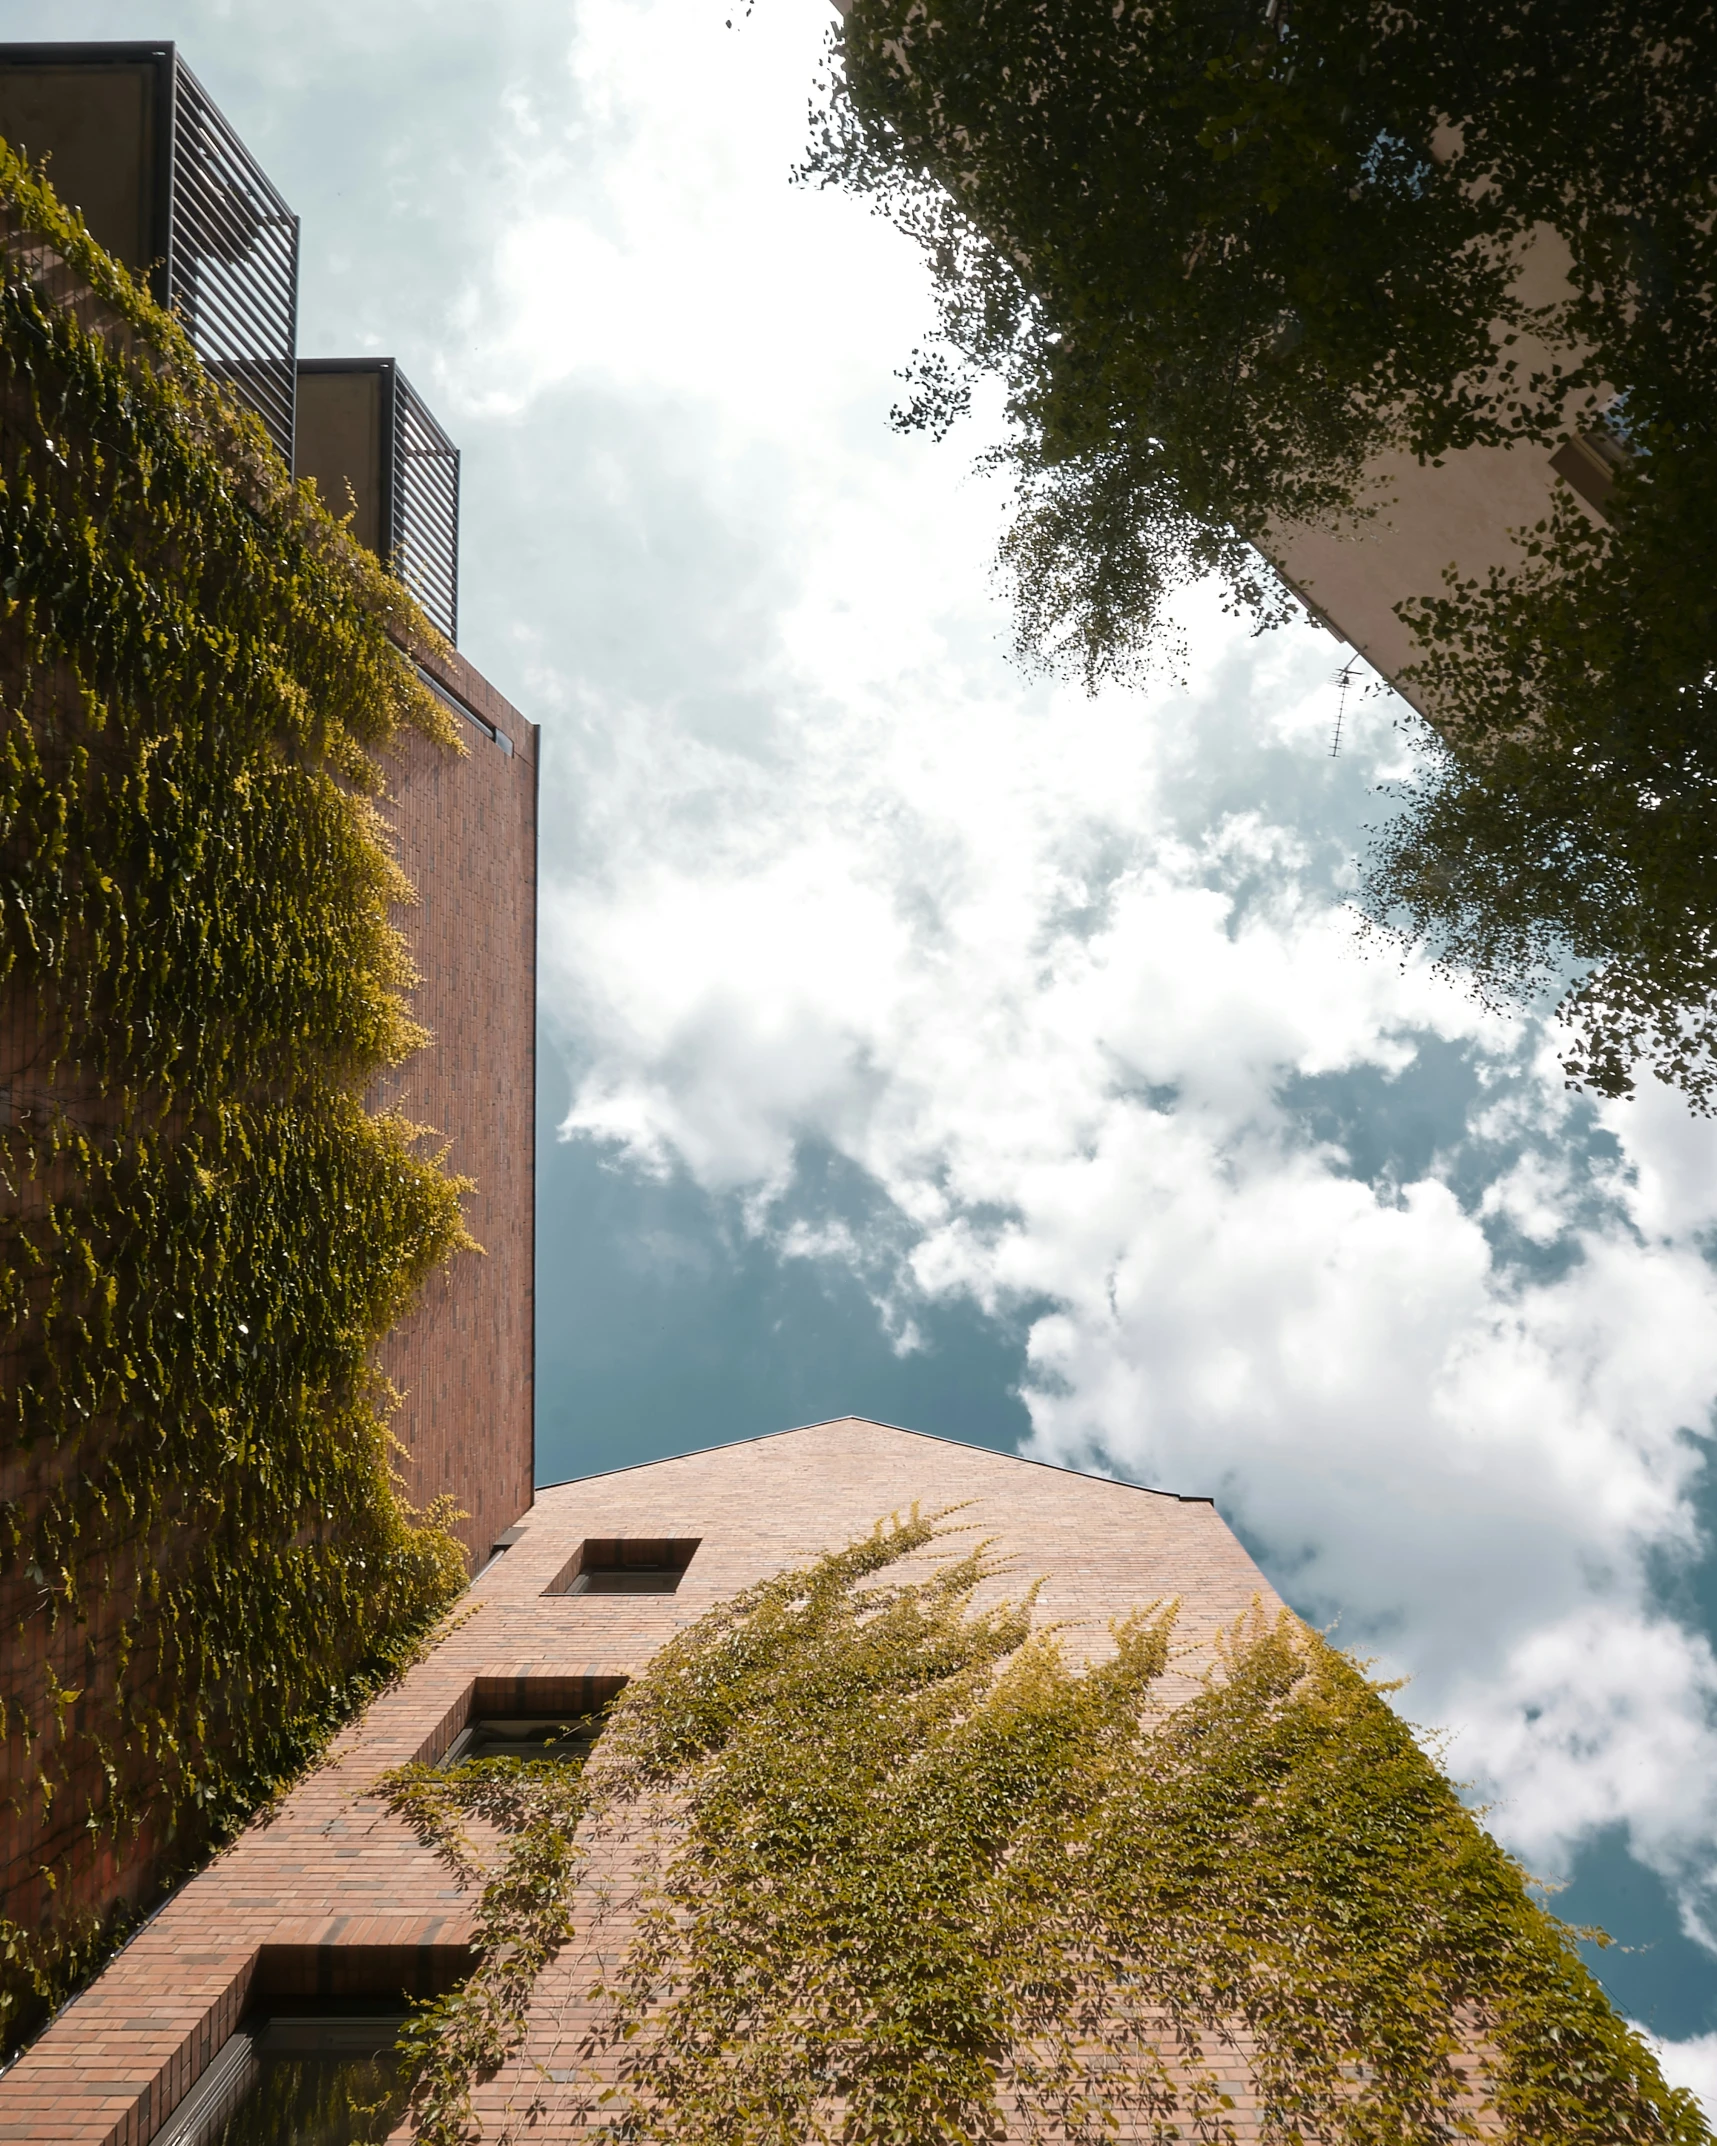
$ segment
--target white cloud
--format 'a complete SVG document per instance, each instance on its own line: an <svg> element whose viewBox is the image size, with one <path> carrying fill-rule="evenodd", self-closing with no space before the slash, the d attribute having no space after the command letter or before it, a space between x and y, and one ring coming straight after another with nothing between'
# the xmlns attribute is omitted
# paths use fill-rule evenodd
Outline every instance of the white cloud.
<svg viewBox="0 0 1717 2146"><path fill-rule="evenodd" d="M1717 1742L1711 1722L1717 1698L1717 1664L1708 1640L1662 1617L1630 1609L1610 1594L1518 1632L1492 1673L1480 1680L1468 1669L1458 1690L1472 1723L1467 1737L1480 1745L1491 1775L1507 1785L1508 1805L1501 1815L1506 1833L1528 1858L1553 1859L1571 1839L1621 1819L1628 1824L1638 1851L1695 1890L1710 1877L1710 1842L1717 1829Z"/></svg>
<svg viewBox="0 0 1717 2146"><path fill-rule="evenodd" d="M513 192L483 278L464 293L459 320L470 341L448 384L472 406L519 411L549 383L577 376L703 404L706 418L761 404L777 425L827 414L830 387L876 391L927 310L912 263L857 203L790 190L785 175L805 150L804 108L825 25L813 8L794 20L727 28L720 9L587 0L567 41L564 75L514 83L507 100ZM806 425L799 444L813 461L825 452L818 430Z"/></svg>
<svg viewBox="0 0 1717 2146"><path fill-rule="evenodd" d="M1039 1452L1216 1492L1254 1535L1301 1557L1295 1590L1417 1673L1414 1711L1457 1729L1456 1762L1496 1787L1499 1830L1553 1865L1589 1827L1621 1817L1662 1868L1681 1871L1715 1817L1710 1652L1642 1609L1648 1548L1691 1544L1688 1492L1717 1371L1712 1273L1684 1233L1635 1234L1654 1161L1594 1176L1568 1146L1523 1152L1466 1205L1435 1168L1407 1184L1361 1182L1281 1101L1285 1080L1368 1068L1399 1079L1426 1031L1467 1042L1528 1098L1514 1122L1566 1131L1565 1102L1521 1061L1514 1036L1424 974L1367 959L1303 860L1312 846L1250 817L1205 831L1175 818L1155 743L1172 722L1222 718L1196 698L1145 710L996 694L906 670L887 711L785 668L774 764L702 758L695 790L722 802L694 825L676 788L654 786L661 734L643 722L610 775L609 847L551 891L549 946L586 1067L570 1126L684 1160L710 1185L781 1185L799 1139L820 1135L867 1170L917 1230L899 1300L964 1290L991 1308L1049 1298L1031 1333L1031 1405ZM1541 1247L1572 1235L1574 1264L1537 1281L1496 1263L1483 1223L1499 1213Z"/></svg>
<svg viewBox="0 0 1717 2146"><path fill-rule="evenodd" d="M1717 2032L1680 2041L1662 2040L1647 2033L1646 2038L1656 2053L1664 2077L1670 2085L1687 2089L1701 2102L1708 2122L1717 2123Z"/></svg>
<svg viewBox="0 0 1717 2146"><path fill-rule="evenodd" d="M807 1138L824 1141L870 1176L891 1212L874 1244L841 1218L780 1225L780 1253L852 1264L903 1349L925 1300L963 1293L1000 1315L1032 1305L1027 1394L1038 1452L1217 1494L1315 1611L1416 1677L1409 1709L1452 1732L1455 1763L1495 1794L1497 1829L1547 1869L1611 1822L1696 1902L1715 1829L1717 1675L1709 1646L1654 1603L1650 1559L1695 1547L1691 1500L1717 1375L1717 1283L1697 1241L1717 1220L1717 1140L1663 1094L1598 1112L1620 1155L1593 1147L1543 1037L1362 946L1338 898L1371 780L1403 763L1384 705L1350 704L1344 758L1328 759L1335 646L1309 630L1254 644L1194 596L1187 690L1089 700L1011 674L985 569L1000 504L951 446L888 440L881 419L926 308L909 254L850 204L783 188L821 28L815 11L760 16L731 36L688 9L602 3L585 11L566 83L531 84L517 120L517 213L464 302L473 349L457 390L528 430L556 394L588 391L665 440L721 570L701 601L756 623L719 643L704 616L662 616L659 632L720 649L710 674L647 698L563 631L535 641L542 698L565 712L549 739L558 846L544 861L544 990L579 1077L567 1129L745 1196L762 1230ZM649 506L625 433L592 440L593 492L616 516ZM1403 1129L1435 1080L1472 1086L1414 1146Z"/></svg>
<svg viewBox="0 0 1717 2146"><path fill-rule="evenodd" d="M1630 1206L1640 1229L1649 1236L1674 1241L1712 1229L1717 1213L1717 1144L1711 1121L1692 1118L1666 1088L1651 1082L1630 1102L1606 1106L1603 1119L1623 1142L1636 1187Z"/></svg>

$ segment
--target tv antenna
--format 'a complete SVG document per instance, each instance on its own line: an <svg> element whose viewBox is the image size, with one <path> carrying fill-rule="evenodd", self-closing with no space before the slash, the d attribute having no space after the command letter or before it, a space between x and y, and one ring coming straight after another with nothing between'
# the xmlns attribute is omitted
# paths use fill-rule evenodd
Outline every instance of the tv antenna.
<svg viewBox="0 0 1717 2146"><path fill-rule="evenodd" d="M1330 753L1331 759L1339 756L1343 733L1347 695L1352 684L1355 667L1361 659L1357 653L1347 660L1334 676L1334 681L1339 687L1338 707Z"/></svg>

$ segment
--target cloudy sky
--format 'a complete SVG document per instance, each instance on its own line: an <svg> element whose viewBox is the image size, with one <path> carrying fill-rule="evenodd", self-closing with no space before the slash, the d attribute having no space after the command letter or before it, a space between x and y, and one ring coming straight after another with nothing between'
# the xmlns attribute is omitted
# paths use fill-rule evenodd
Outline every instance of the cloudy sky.
<svg viewBox="0 0 1717 2146"><path fill-rule="evenodd" d="M1215 1498L1299 1609L1414 1680L1403 1700L1533 1870L1570 1881L1561 1912L1606 1922L1632 1948L1599 1963L1611 1988L1717 2107L1717 1501L1707 1463L1717 1368L1717 1135L1660 1092L1601 1110L1564 1092L1545 1034L1361 943L1345 902L1355 856L1414 746L1387 696L1353 700L1333 759L1338 644L1308 627L1253 642L1193 593L1184 681L1091 699L1018 673L988 566L1004 502L971 469L993 411L939 447L888 432L895 374L930 318L915 254L854 202L789 185L826 32L821 0L766 0L732 29L721 0L218 4L0 0L5 36L173 36L303 217L302 351L395 353L464 448L463 647L544 730L539 1470L546 1481L850 1410Z"/></svg>

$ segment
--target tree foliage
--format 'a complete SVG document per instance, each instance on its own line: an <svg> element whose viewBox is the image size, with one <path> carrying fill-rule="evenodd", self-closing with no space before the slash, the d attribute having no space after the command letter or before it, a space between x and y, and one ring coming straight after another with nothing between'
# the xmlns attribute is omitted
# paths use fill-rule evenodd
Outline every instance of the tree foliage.
<svg viewBox="0 0 1717 2146"><path fill-rule="evenodd" d="M1137 671L1160 643L1166 596L1194 574L1222 575L1236 607L1267 624L1294 608L1259 557L1287 522L1352 528L1385 508L1366 475L1386 449L1433 461L1473 444L1554 446L1610 407L1634 460L1601 528L1571 508L1533 533L1520 572L1404 599L1428 655L1411 678L1444 739L1371 878L1372 910L1504 992L1581 972L1567 1000L1575 1077L1623 1093L1641 1054L1703 1104L1712 1094L1713 851L1695 804L1710 784L1717 563L1708 480L1717 421L1717 9L1707 0L1496 1L1471 8L1283 0L852 0L817 118L807 176L867 192L925 247L940 305L940 342L915 358L900 424L945 429L981 372L1005 382L1018 510L1002 544L1026 654L1073 667L1089 685ZM1567 284L1529 301L1518 268L1528 243L1566 247ZM1635 802L1618 814L1600 803L1612 778Z"/></svg>
<svg viewBox="0 0 1717 2146"><path fill-rule="evenodd" d="M1414 671L1443 722L1401 815L1375 837L1364 898L1372 920L1404 938L1432 943L1446 966L1496 992L1559 992L1569 1079L1610 1097L1630 1093L1642 1062L1705 1112L1717 1101L1717 584L1717 495L1697 463L1663 456L1623 477L1618 530L1593 523L1568 500L1527 540L1520 570L1460 581L1406 608L1429 650Z"/></svg>

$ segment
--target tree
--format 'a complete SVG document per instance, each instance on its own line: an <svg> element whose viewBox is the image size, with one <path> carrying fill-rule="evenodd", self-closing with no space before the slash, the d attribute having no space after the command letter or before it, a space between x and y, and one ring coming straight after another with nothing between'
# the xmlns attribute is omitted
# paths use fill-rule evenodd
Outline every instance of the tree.
<svg viewBox="0 0 1717 2146"><path fill-rule="evenodd" d="M940 306L940 342L915 356L899 424L944 432L982 372L1004 380L1018 508L1001 544L1024 653L1098 682L1135 673L1160 643L1166 597L1194 575L1221 575L1235 607L1268 625L1296 608L1265 565L1271 530L1293 520L1340 527L1377 511L1367 473L1386 449L1433 460L1473 444L1556 443L1606 423L1626 463L1602 525L1569 505L1531 534L1518 571L1403 599L1427 656L1413 675L1442 732L1424 779L1373 855L1367 897L1374 916L1508 993L1569 974L1570 1074L1608 1093L1625 1093L1641 1056L1703 1106L1717 1089L1717 866L1705 803L1714 777L1717 534L1706 481L1717 405L1717 5L1501 0L1460 9L1252 0L853 0L816 124L806 176L868 192L926 249ZM1523 243L1548 227L1572 260L1565 290L1529 304L1517 279Z"/></svg>

